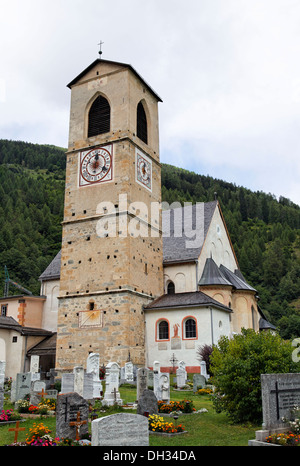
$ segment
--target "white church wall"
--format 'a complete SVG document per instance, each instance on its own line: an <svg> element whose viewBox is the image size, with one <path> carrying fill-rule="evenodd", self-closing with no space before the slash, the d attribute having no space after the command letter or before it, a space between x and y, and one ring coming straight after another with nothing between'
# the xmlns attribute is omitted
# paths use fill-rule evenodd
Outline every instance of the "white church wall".
<svg viewBox="0 0 300 466"><path fill-rule="evenodd" d="M234 272L234 270L238 268L238 265L231 246L223 219L218 208L216 208L199 258L198 267L198 280L201 278L206 260L207 258L211 257L219 267L222 264L229 269Z"/></svg>
<svg viewBox="0 0 300 466"><path fill-rule="evenodd" d="M49 280L43 282L41 288L41 295L46 296L46 300L44 304L43 313L42 328L53 332L57 332L57 324L58 304L59 288L60 280Z"/></svg>
<svg viewBox="0 0 300 466"><path fill-rule="evenodd" d="M183 360L186 364L186 370L191 373L195 373L200 371L200 362L197 358L197 349L204 344L210 345L217 342L221 335L230 335L230 330L229 313L213 308L208 307L200 308L192 307L194 308L171 309L156 311L148 309L145 313L147 367L153 367L153 361L159 361L162 371L169 371L173 368L170 360L173 353L178 361ZM187 338L185 332L185 321L190 318L196 321L196 338ZM169 331L168 339L160 339L158 325L163 320L168 323Z"/></svg>
<svg viewBox="0 0 300 466"><path fill-rule="evenodd" d="M164 265L164 290L167 294L167 287L169 282L172 281L175 286L175 293L189 292L193 292L197 290L196 281L196 267L195 263L188 263L182 264L178 264L170 265Z"/></svg>

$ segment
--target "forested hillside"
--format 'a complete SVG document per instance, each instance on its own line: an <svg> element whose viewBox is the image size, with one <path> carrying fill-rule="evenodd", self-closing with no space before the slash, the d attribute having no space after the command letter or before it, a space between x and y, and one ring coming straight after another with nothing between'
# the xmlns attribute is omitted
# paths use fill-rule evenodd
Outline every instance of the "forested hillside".
<svg viewBox="0 0 300 466"><path fill-rule="evenodd" d="M168 165L162 164L162 196L164 201L171 203L175 201L189 201L193 202L212 201L217 194L238 259L241 270L247 279L257 290L261 299L260 304L270 321L278 327L283 338L293 338L300 335L300 207L283 197L278 200L270 194L256 192L207 176L200 175ZM0 140L0 295L2 283L4 285L4 266L7 265L11 277L34 293L39 295L39 285L38 278L61 247L61 223L63 216L64 183L65 171L65 153L63 149L46 145L38 145L16 141Z"/></svg>

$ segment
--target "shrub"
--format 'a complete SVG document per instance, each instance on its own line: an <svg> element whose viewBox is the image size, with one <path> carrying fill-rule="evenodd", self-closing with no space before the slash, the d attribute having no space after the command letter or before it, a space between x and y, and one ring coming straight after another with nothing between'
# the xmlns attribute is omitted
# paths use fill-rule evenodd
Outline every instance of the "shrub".
<svg viewBox="0 0 300 466"><path fill-rule="evenodd" d="M214 347L211 357L211 368L213 375L212 383L215 387L213 398L214 407L218 412L225 411L233 422L260 422L262 417L261 385L260 376L265 373L278 373L299 372L299 363L292 362L292 352L293 348L290 343L282 340L279 335L268 332L257 333L251 329L242 329L241 334L235 335L230 339L224 336L220 338L218 345Z"/></svg>

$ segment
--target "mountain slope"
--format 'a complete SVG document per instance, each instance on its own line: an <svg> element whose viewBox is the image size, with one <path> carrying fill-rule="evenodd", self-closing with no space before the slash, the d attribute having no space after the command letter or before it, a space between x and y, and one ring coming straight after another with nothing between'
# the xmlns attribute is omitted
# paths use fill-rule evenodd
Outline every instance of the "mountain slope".
<svg viewBox="0 0 300 466"><path fill-rule="evenodd" d="M300 336L300 207L282 196L278 201L273 195L260 192L253 192L245 188L208 176L201 175L169 165L162 164L162 199L170 204L174 202L206 202L218 197L242 272L250 283L258 290L261 301L260 305L271 322L279 327L281 335L286 339ZM65 171L65 150L53 146L32 144L19 141L0 140L0 288L4 281L4 266L7 265L10 277L36 294L40 294L38 278L61 247L61 222L63 218L64 185Z"/></svg>

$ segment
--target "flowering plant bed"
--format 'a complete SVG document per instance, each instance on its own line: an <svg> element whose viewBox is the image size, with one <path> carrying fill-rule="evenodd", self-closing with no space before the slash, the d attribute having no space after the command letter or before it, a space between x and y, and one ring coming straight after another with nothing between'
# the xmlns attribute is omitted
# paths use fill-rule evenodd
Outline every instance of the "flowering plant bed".
<svg viewBox="0 0 300 466"><path fill-rule="evenodd" d="M9 410L2 410L0 413L0 424L5 423L10 423L15 422L15 421L20 419L22 417L16 413L14 413L12 409L7 409Z"/></svg>
<svg viewBox="0 0 300 466"><path fill-rule="evenodd" d="M288 446L300 446L300 435L294 434L294 433L290 431L288 432L276 434L271 435L266 438L266 443L279 445Z"/></svg>
<svg viewBox="0 0 300 466"><path fill-rule="evenodd" d="M181 424L175 426L172 422L168 422L164 421L163 417L153 414L155 415L149 415L149 431L153 433L175 434L180 433L186 432L185 427Z"/></svg>
<svg viewBox="0 0 300 466"><path fill-rule="evenodd" d="M169 414L172 412L180 411L185 414L190 413L192 413L197 410L195 409L192 401L188 400L183 400L181 401L171 401L167 404L162 401L158 401L158 412L164 414Z"/></svg>

